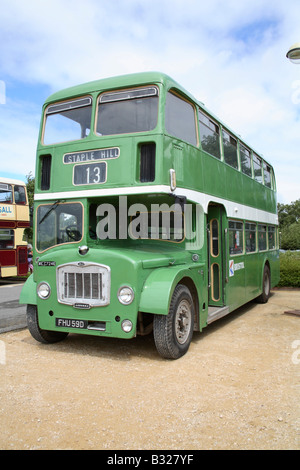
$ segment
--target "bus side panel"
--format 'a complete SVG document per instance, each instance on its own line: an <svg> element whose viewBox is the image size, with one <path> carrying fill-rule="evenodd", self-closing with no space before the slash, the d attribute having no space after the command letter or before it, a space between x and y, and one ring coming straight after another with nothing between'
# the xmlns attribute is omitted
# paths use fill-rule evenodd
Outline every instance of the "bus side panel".
<svg viewBox="0 0 300 470"><path fill-rule="evenodd" d="M275 250L268 253L268 259L270 263L271 277L271 288L276 287L280 280L280 267L279 254L278 250Z"/></svg>
<svg viewBox="0 0 300 470"><path fill-rule="evenodd" d="M244 255L237 256L231 257L229 254L229 260L228 283L226 283L226 289L227 293L226 300L226 304L230 306L230 311L234 310L242 305L247 302L246 296L245 283L245 266Z"/></svg>
<svg viewBox="0 0 300 470"><path fill-rule="evenodd" d="M3 266L15 266L16 264L16 251L14 250L1 250L0 253L0 265Z"/></svg>
<svg viewBox="0 0 300 470"><path fill-rule="evenodd" d="M251 300L256 297L260 294L260 287L259 280L261 276L261 264L258 260L258 253L250 253L245 255L244 259L245 267L245 298L246 302Z"/></svg>

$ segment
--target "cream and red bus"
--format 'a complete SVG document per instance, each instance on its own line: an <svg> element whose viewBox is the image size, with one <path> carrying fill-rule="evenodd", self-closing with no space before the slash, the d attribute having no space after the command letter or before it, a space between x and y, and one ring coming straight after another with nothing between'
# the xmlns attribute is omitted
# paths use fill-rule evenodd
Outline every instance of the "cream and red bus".
<svg viewBox="0 0 300 470"><path fill-rule="evenodd" d="M22 181L0 177L0 277L8 277L27 274L28 270L27 242L23 240L24 233L24 229L30 225L29 208L26 187L25 183Z"/></svg>

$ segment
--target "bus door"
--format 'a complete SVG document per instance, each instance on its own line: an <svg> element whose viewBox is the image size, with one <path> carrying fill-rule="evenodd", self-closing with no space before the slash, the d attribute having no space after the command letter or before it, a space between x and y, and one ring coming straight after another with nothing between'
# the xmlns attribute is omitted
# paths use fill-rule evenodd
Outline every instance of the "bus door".
<svg viewBox="0 0 300 470"><path fill-rule="evenodd" d="M223 266L224 262L223 255L223 231L222 226L224 210L222 206L214 205L210 205L208 209L207 227L208 239L208 262L209 296L209 306L224 306L224 271Z"/></svg>

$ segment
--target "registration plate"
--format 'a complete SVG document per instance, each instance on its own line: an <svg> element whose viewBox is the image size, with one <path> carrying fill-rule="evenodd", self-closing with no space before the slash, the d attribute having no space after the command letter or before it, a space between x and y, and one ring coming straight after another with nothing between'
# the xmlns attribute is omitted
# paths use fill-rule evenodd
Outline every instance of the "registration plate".
<svg viewBox="0 0 300 470"><path fill-rule="evenodd" d="M56 318L55 323L56 323L56 327L71 328L82 329L86 329L88 325L88 321L80 320L76 319L72 319Z"/></svg>

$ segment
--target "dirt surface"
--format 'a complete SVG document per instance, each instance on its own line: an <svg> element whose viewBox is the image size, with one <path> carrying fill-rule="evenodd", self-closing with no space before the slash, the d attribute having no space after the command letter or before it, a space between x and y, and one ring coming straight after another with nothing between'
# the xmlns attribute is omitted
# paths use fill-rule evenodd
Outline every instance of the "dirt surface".
<svg viewBox="0 0 300 470"><path fill-rule="evenodd" d="M274 290L268 304L262 305L253 302L209 326L201 333L195 333L189 352L179 360L171 361L160 358L156 351L152 335L128 341L70 334L63 342L52 345L41 345L34 340L27 329L0 334L0 449L40 449L189 450L214 449L299 449L300 414L299 410L300 342L300 316L283 314L288 310L300 309L300 290Z"/></svg>

